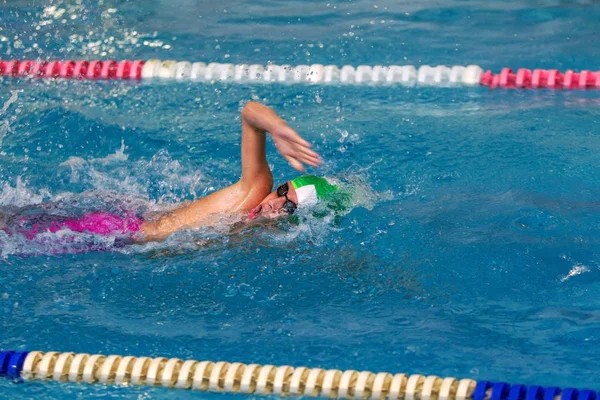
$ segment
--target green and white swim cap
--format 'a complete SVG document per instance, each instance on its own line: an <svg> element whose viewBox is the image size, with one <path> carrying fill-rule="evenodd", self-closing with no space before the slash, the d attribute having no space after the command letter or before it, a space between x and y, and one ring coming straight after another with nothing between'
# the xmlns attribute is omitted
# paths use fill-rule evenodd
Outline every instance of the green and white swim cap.
<svg viewBox="0 0 600 400"><path fill-rule="evenodd" d="M326 199L338 191L338 186L331 184L324 178L318 177L311 175L305 175L292 180L291 183L295 190L298 198L298 206L301 206L315 204L320 200Z"/></svg>

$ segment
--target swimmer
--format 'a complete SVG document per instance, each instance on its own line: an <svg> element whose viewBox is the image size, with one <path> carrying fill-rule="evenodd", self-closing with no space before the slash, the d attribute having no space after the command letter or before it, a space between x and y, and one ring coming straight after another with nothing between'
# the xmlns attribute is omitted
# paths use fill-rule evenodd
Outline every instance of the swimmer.
<svg viewBox="0 0 600 400"><path fill-rule="evenodd" d="M248 102L241 112L242 121L241 156L242 166L241 177L238 182L198 200L180 206L174 210L154 219L145 220L134 215L119 216L109 212L98 212L88 213L78 218L50 215L43 212L38 214L28 213L12 219L10 230L5 226L0 228L10 235L17 233L29 239L35 239L39 234L67 229L71 231L104 236L116 236L120 244L136 242L161 241L176 232L186 229L197 229L201 227L215 224L226 214L243 214L249 221L261 217L270 219L292 214L299 208L314 204L338 191L337 187L323 178L307 175L285 182L272 191L273 185L273 177L266 158L266 133L270 134L279 153L298 171L305 171L305 166L318 167L322 162L321 157L311 149L311 144L304 139L269 107L255 102Z"/></svg>
<svg viewBox="0 0 600 400"><path fill-rule="evenodd" d="M250 220L260 216L270 218L293 214L298 207L310 205L336 191L337 187L328 183L325 179L310 175L304 176L285 182L273 192L273 177L266 158L266 133L270 133L277 149L293 168L301 172L305 171L305 164L315 168L321 164L321 157L311 149L311 144L304 139L270 108L257 102L248 102L242 110L242 129L241 148L242 172L240 180L234 184L177 209L153 221L144 221L141 225L137 236L139 241L153 241L162 240L174 233L183 229L193 229L212 224L215 216L231 213L245 213Z"/></svg>

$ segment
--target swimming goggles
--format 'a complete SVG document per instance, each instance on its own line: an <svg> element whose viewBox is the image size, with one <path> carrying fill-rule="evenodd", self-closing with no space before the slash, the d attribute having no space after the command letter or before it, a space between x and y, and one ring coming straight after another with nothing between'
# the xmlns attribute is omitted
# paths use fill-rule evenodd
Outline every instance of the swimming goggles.
<svg viewBox="0 0 600 400"><path fill-rule="evenodd" d="M277 196L280 197L285 197L286 200L283 205L282 208L287 214L293 214L297 208L297 205L289 199L287 195L288 195L289 187L287 182L277 188Z"/></svg>

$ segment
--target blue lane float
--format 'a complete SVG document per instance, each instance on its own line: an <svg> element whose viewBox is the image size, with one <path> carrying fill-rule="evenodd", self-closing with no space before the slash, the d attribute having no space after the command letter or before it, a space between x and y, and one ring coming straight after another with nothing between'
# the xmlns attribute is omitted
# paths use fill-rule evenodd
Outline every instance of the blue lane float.
<svg viewBox="0 0 600 400"><path fill-rule="evenodd" d="M0 377L5 377L10 379L19 380L21 377L21 373L23 368L24 362L29 352L1 351L0 354Z"/></svg>
<svg viewBox="0 0 600 400"><path fill-rule="evenodd" d="M137 385L216 392L303 397L322 397L346 399L441 400L597 400L600 394L590 389L579 390L572 388L544 387L533 385L509 384L504 382L476 381L470 379L442 378L435 376L396 374L349 370L345 371L316 368L266 365L188 360L113 355L102 355L31 351L0 351L0 376L16 382L38 380L50 380L61 382Z"/></svg>

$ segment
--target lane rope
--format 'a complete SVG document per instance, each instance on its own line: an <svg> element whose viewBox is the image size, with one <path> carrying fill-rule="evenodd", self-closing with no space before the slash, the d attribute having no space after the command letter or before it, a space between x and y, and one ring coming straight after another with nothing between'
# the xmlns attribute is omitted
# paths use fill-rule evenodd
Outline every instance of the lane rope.
<svg viewBox="0 0 600 400"><path fill-rule="evenodd" d="M419 85L434 86L478 86L483 70L479 67L474 65L468 66L455 66L451 67L441 66L432 67L427 65L417 68L411 65L401 66L373 66L363 65L355 67L348 65L339 68L334 65L325 66L320 64L294 66L270 64L265 66L261 65L205 63L199 62L194 63L156 60L149 60L144 65L142 72L142 79L152 79L156 78L181 80L202 81L251 82L314 83L367 84L399 84L409 86Z"/></svg>
<svg viewBox="0 0 600 400"><path fill-rule="evenodd" d="M596 400L598 396L593 390L562 389L554 387L512 385L502 382L475 381L471 379L443 378L434 376L381 373L362 371L283 366L188 360L160 357L155 358L113 355L63 353L34 351L30 352L0 351L0 376L19 381L49 381L95 384L142 385L175 389L187 389L200 391L262 395L322 397L345 399L435 400Z"/></svg>
<svg viewBox="0 0 600 400"><path fill-rule="evenodd" d="M586 71L576 72L569 70L564 73L557 70L530 69L518 69L515 74L510 68L503 68L500 73L495 74L476 65L460 66L434 66L424 65L417 67L410 65L373 66L361 65L356 67L349 65L341 66L316 64L310 65L243 64L211 63L150 59L152 60L120 61L74 61L0 60L0 76L7 77L52 78L94 80L150 80L154 79L201 82L264 83L372 85L389 85L451 87L485 86L490 88L521 89L600 89L600 71Z"/></svg>

